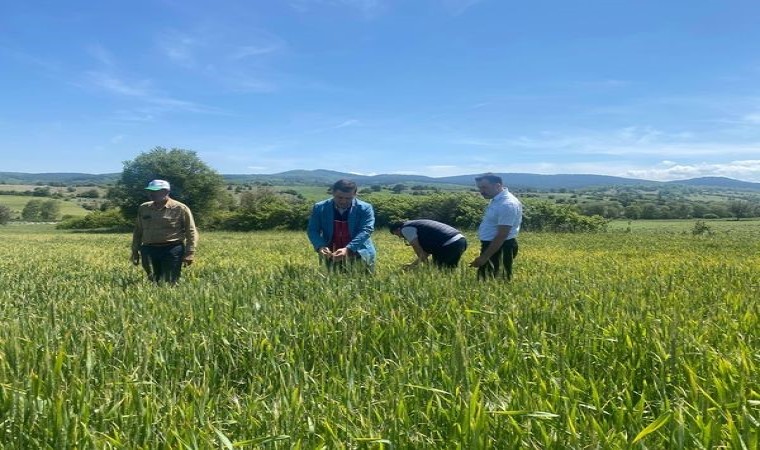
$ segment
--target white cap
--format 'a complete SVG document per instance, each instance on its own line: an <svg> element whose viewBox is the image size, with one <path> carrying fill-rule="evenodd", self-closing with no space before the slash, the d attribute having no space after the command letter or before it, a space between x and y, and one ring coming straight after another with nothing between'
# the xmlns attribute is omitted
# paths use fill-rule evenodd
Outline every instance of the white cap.
<svg viewBox="0 0 760 450"><path fill-rule="evenodd" d="M154 191L163 190L170 190L170 185L168 181L155 179L157 180L152 180L145 189L148 190Z"/></svg>

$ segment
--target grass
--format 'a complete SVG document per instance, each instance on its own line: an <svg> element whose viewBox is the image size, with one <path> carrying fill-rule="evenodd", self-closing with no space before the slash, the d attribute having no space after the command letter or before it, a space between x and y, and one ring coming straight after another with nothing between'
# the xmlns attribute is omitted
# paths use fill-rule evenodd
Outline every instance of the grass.
<svg viewBox="0 0 760 450"><path fill-rule="evenodd" d="M740 233L745 232L750 233L757 232L760 228L760 218L750 218L741 220L725 219L686 219L664 220L615 220L610 223L608 229L611 231L626 231L637 232L660 233L690 233L693 229L696 222L699 221L704 222L714 233Z"/></svg>
<svg viewBox="0 0 760 450"><path fill-rule="evenodd" d="M376 232L380 265L375 276L330 276L320 269L303 233L202 233L197 263L184 271L183 282L175 288L156 288L145 282L139 270L129 264L129 235L90 235L0 228L0 360L0 443L10 448L757 448L760 416L760 349L757 294L760 284L760 234L756 227L701 236L642 229L593 235L523 234L513 283L480 283L466 266L445 275L430 269L404 273L399 265L414 258L411 249L386 232ZM475 237L471 241L465 260L475 258Z"/></svg>
<svg viewBox="0 0 760 450"><path fill-rule="evenodd" d="M50 201L49 197L18 196L12 195L0 195L0 205L4 205L11 209L16 216L20 216L21 212L26 204L31 200L35 200ZM63 201L65 200L57 200L61 207L60 212L62 216L68 215L77 216L83 216L89 212L82 207L77 200Z"/></svg>

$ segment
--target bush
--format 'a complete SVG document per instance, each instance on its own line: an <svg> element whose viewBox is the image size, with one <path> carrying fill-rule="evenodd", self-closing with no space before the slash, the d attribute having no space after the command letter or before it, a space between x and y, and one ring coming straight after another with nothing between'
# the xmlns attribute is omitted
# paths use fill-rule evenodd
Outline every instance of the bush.
<svg viewBox="0 0 760 450"><path fill-rule="evenodd" d="M44 221L53 221L57 220L60 214L60 202L56 200L50 200L44 201L39 199L29 200L22 211L21 216L23 220L35 222Z"/></svg>
<svg viewBox="0 0 760 450"><path fill-rule="evenodd" d="M522 229L526 231L578 232L592 232L605 231L609 221L598 215L592 216L584 216L575 211L571 206L565 205L559 205L546 201L529 201L524 206L524 214L523 218Z"/></svg>
<svg viewBox="0 0 760 450"><path fill-rule="evenodd" d="M77 197L84 198L91 198L95 199L100 198L100 194L98 190L96 189L89 189L78 194Z"/></svg>
<svg viewBox="0 0 760 450"><path fill-rule="evenodd" d="M487 203L481 196L470 192L457 193L438 193L424 196L373 194L361 197L373 206L375 213L375 229L381 228L395 221L411 219L433 219L463 229L475 228L480 222ZM208 224L210 229L244 231L274 229L304 230L311 210L311 204L301 200L283 196L269 189L261 187L252 192L241 194L240 205L235 211L221 211L214 214ZM570 205L558 205L545 201L528 201L524 209L523 229L531 231L589 232L605 231L608 221L600 216L585 216L578 213Z"/></svg>
<svg viewBox="0 0 760 450"><path fill-rule="evenodd" d="M94 211L83 217L79 217L69 218L64 220L55 227L61 229L107 229L117 231L125 231L133 229L133 224L123 216L119 209L114 208L103 211Z"/></svg>
<svg viewBox="0 0 760 450"><path fill-rule="evenodd" d="M12 217L12 213L11 209L4 205L0 205L0 225L5 225L10 221Z"/></svg>
<svg viewBox="0 0 760 450"><path fill-rule="evenodd" d="M222 230L245 231L273 229L287 229L296 230L305 228L309 212L309 205L303 200L288 194L286 199L283 195L279 195L270 188L260 187L252 192L246 192L241 195L239 208L231 212L219 212L213 215L208 224L209 228Z"/></svg>
<svg viewBox="0 0 760 450"><path fill-rule="evenodd" d="M712 234L712 230L711 229L705 222L701 220L697 220L694 225L692 229L692 235Z"/></svg>

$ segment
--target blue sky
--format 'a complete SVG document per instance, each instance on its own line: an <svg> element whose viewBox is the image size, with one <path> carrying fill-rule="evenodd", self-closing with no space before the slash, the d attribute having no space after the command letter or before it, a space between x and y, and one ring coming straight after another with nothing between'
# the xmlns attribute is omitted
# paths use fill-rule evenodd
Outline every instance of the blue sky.
<svg viewBox="0 0 760 450"><path fill-rule="evenodd" d="M42 1L3 0L0 15L0 171L118 173L123 162L157 146L191 149L219 173L273 173L293 169L328 169L366 174L411 173L438 176L483 172L592 173L661 180L721 175L760 183L760 3L755 0L508 1L504 0L218 0Z"/></svg>

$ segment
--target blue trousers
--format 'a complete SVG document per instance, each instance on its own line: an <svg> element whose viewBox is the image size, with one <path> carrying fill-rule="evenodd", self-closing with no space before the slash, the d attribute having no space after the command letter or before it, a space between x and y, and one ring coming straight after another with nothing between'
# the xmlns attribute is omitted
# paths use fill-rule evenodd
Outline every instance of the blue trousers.
<svg viewBox="0 0 760 450"><path fill-rule="evenodd" d="M178 243L174 245L164 245L160 246L142 245L140 250L142 265L150 280L156 282L167 282L173 284L177 283L180 277L185 248L184 244Z"/></svg>

